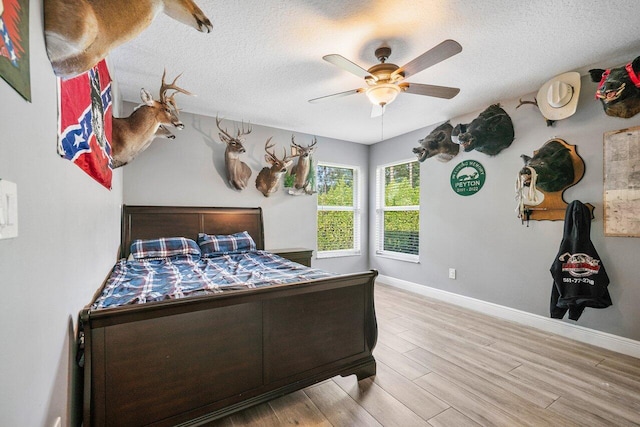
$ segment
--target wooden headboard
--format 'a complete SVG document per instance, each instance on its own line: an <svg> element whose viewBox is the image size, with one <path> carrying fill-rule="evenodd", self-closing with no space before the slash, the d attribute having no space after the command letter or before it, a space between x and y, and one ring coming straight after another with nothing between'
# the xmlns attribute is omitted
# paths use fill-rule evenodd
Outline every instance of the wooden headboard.
<svg viewBox="0 0 640 427"><path fill-rule="evenodd" d="M125 258L129 256L131 242L137 239L151 239L163 237L185 237L196 240L199 232L210 234L232 234L237 232L248 231L255 242L257 249L264 249L264 236L262 212L261 208L194 207L172 206L139 206L123 205L120 253L121 258Z"/></svg>

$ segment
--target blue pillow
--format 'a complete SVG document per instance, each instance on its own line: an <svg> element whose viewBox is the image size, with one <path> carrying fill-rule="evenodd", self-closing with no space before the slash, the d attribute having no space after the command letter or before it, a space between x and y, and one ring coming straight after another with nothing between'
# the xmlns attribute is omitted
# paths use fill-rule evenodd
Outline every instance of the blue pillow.
<svg viewBox="0 0 640 427"><path fill-rule="evenodd" d="M144 240L140 239L133 241L130 247L130 252L134 259L155 259L189 255L199 257L201 253L199 246L194 240L183 237L171 237L169 238L164 238Z"/></svg>
<svg viewBox="0 0 640 427"><path fill-rule="evenodd" d="M203 256L208 257L227 254L243 253L256 250L256 245L250 234L246 231L241 232L229 235L210 235L202 233L199 233L198 238L198 244L202 252Z"/></svg>

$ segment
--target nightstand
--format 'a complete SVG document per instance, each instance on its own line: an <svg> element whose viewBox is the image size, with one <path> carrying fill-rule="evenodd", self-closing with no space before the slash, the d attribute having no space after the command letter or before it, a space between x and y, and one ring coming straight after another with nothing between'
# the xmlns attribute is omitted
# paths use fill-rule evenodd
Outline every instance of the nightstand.
<svg viewBox="0 0 640 427"><path fill-rule="evenodd" d="M314 250L302 248L287 248L285 249L267 249L268 251L280 256L289 260L306 266L311 268L311 257Z"/></svg>

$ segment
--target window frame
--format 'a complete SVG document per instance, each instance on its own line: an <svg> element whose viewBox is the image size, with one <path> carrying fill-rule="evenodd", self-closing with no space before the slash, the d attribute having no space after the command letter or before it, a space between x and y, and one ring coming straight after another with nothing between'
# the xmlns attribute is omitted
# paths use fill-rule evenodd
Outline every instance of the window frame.
<svg viewBox="0 0 640 427"><path fill-rule="evenodd" d="M419 216L420 211L421 201L419 196L418 205L394 206L386 206L385 189L386 191L385 176L385 170L389 167L403 165L411 163L417 163L418 170L421 164L415 158L396 161L376 166L376 207L375 214L376 218L375 231L375 255L380 257L415 263L419 263L420 249L420 239L418 239L418 254L409 254L401 252L392 251L384 249L384 213L396 211L417 211ZM418 228L420 226L418 221Z"/></svg>
<svg viewBox="0 0 640 427"><path fill-rule="evenodd" d="M327 211L353 211L353 248L345 249L321 251L318 247L318 243L316 242L316 259L343 257L352 256L358 256L362 253L361 249L362 235L361 229L362 219L361 195L362 191L361 174L359 166L328 162L318 161L316 166L316 177L320 176L318 175L317 168L324 167L347 169L353 170L353 206L331 206L316 204L316 212ZM316 217L316 239L319 232L318 221Z"/></svg>

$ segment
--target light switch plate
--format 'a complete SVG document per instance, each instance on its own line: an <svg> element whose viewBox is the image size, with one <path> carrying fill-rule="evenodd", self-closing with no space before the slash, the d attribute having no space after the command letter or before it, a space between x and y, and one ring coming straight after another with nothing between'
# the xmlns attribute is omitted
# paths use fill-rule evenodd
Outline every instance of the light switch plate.
<svg viewBox="0 0 640 427"><path fill-rule="evenodd" d="M2 179L0 179L0 239L14 238L18 236L18 223L17 186L15 183Z"/></svg>

